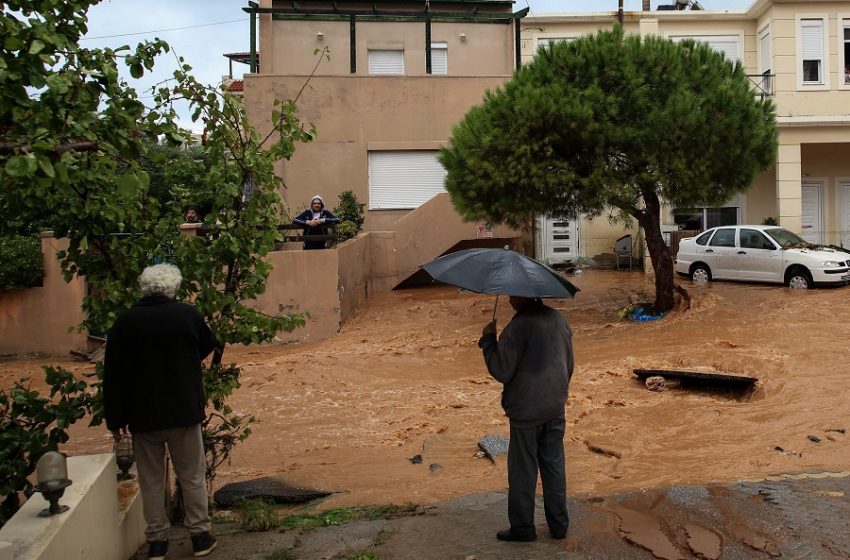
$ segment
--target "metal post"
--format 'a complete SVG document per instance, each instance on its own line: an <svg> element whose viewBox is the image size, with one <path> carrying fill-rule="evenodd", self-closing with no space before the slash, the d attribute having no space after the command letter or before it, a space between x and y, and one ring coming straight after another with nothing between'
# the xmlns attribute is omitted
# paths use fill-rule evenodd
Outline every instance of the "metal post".
<svg viewBox="0 0 850 560"><path fill-rule="evenodd" d="M355 15L350 15L349 19L350 27L350 73L355 74L357 70L356 57L356 22Z"/></svg>
<svg viewBox="0 0 850 560"><path fill-rule="evenodd" d="M514 18L515 52L515 69L519 69L521 65L521 16Z"/></svg>
<svg viewBox="0 0 850 560"><path fill-rule="evenodd" d="M432 72L432 63L431 40L431 20L430 15L427 15L425 21L425 42L426 54L426 74L431 76Z"/></svg>
<svg viewBox="0 0 850 560"><path fill-rule="evenodd" d="M257 37L257 31L256 27L257 23L257 14L252 5L250 12L250 73L257 73L257 47L256 43Z"/></svg>
<svg viewBox="0 0 850 560"><path fill-rule="evenodd" d="M618 15L618 19L620 26L623 26L624 22L624 11L623 0L619 0Z"/></svg>

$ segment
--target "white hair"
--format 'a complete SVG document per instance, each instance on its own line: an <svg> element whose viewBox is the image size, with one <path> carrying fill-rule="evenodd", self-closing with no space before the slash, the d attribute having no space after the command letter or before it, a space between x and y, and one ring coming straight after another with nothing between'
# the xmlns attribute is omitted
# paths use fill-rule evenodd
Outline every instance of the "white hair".
<svg viewBox="0 0 850 560"><path fill-rule="evenodd" d="M171 298L175 297L182 281L182 276L178 267L170 264L158 264L144 268L139 278L139 283L143 297L160 294Z"/></svg>

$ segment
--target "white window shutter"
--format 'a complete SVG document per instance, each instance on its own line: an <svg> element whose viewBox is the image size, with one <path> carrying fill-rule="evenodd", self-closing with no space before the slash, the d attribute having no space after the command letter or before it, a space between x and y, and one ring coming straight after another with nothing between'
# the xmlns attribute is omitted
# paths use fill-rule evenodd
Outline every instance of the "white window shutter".
<svg viewBox="0 0 850 560"><path fill-rule="evenodd" d="M404 50L368 50L368 64L369 74L374 75L404 75Z"/></svg>
<svg viewBox="0 0 850 560"><path fill-rule="evenodd" d="M373 210L378 209L411 209L416 208L429 200L434 196L445 191L444 187L446 172L437 159L437 151L373 151L368 153L369 181L369 208Z"/></svg>
<svg viewBox="0 0 850 560"><path fill-rule="evenodd" d="M447 53L448 47L447 43L432 43L431 48L431 75L448 75L447 60Z"/></svg>
<svg viewBox="0 0 850 560"><path fill-rule="evenodd" d="M740 60L739 47L739 38L735 35L727 36L673 36L669 38L675 42L679 42L686 39L691 39L695 41L707 44L715 51L723 53L728 61L733 62Z"/></svg>
<svg viewBox="0 0 850 560"><path fill-rule="evenodd" d="M760 37L760 64L761 66L760 71L763 73L772 68L771 53L771 47L770 34L766 33Z"/></svg>
<svg viewBox="0 0 850 560"><path fill-rule="evenodd" d="M823 20L803 20L801 27L801 37L802 47L801 52L803 60L817 60L819 61L823 59Z"/></svg>

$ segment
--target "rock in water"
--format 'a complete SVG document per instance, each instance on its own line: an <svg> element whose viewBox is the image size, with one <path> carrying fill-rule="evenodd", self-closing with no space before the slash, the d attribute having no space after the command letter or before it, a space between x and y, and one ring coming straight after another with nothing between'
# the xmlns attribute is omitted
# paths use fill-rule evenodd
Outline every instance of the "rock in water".
<svg viewBox="0 0 850 560"><path fill-rule="evenodd" d="M498 456L508 453L509 442L508 438L500 435L486 435L480 439L478 443L479 448L485 453L487 457L493 460Z"/></svg>
<svg viewBox="0 0 850 560"><path fill-rule="evenodd" d="M302 503L330 495L332 492L292 486L284 481L270 477L265 477L257 479L227 484L214 493L213 499L219 507L230 507L239 502L252 499L261 499L275 503Z"/></svg>

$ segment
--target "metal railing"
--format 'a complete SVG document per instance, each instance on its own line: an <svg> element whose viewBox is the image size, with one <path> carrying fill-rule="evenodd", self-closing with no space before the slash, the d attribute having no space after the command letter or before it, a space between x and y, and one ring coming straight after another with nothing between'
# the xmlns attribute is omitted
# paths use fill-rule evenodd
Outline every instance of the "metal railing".
<svg viewBox="0 0 850 560"><path fill-rule="evenodd" d="M775 74L766 72L761 74L747 74L747 77L753 86L754 93L762 98L767 97L772 97L774 94L774 80Z"/></svg>

